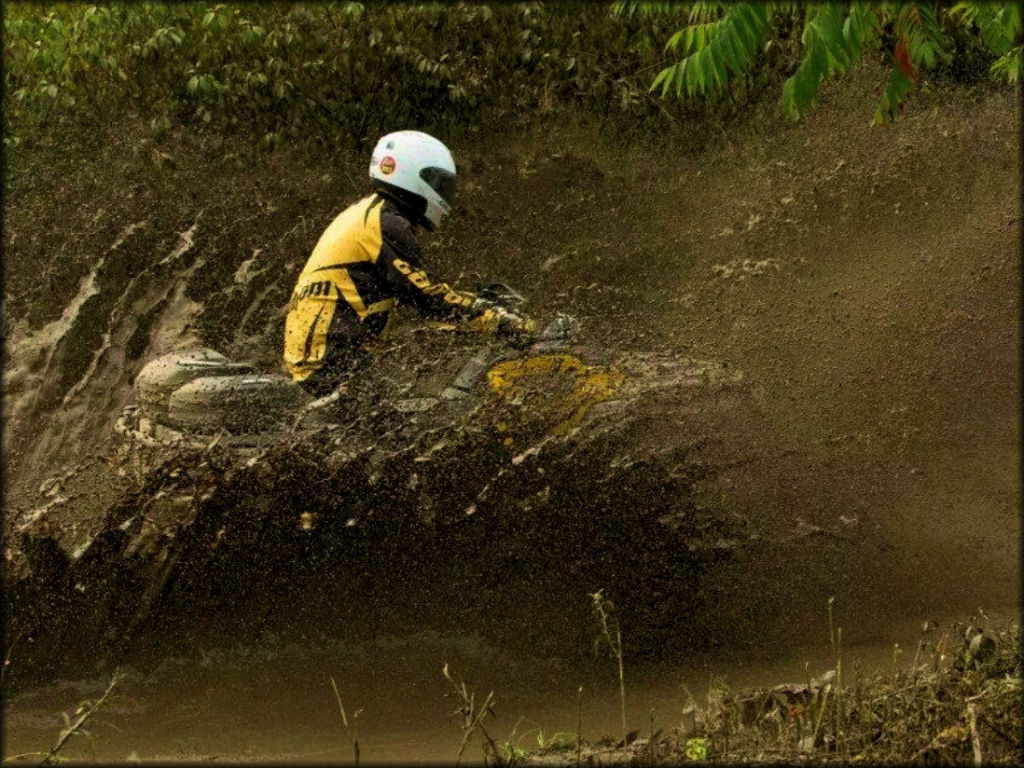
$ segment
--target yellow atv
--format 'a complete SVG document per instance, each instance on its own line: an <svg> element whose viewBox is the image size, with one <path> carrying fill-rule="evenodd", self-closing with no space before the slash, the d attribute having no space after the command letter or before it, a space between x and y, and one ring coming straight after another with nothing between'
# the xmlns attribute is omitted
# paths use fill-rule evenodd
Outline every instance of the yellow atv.
<svg viewBox="0 0 1024 768"><path fill-rule="evenodd" d="M514 340L461 332L457 325L433 324L411 331L374 358L373 368L358 392L336 392L317 401L284 375L257 371L252 364L233 362L211 348L170 354L149 362L135 378L136 405L127 407L115 427L129 446L154 448L203 447L215 442L236 451L255 452L278 441L318 432L339 433L335 443L353 443L352 433L372 420L376 436L398 420L420 432L466 422L486 405L498 430L512 429L513 422L529 421L529 434L562 435L580 426L596 404L620 402L624 407L638 392L737 381L739 375L714 362L681 359L665 360L635 355L624 363L596 364L585 362L574 349L579 323L568 315L558 314L534 338ZM490 284L479 295L507 311L517 311L526 299L504 284Z"/></svg>

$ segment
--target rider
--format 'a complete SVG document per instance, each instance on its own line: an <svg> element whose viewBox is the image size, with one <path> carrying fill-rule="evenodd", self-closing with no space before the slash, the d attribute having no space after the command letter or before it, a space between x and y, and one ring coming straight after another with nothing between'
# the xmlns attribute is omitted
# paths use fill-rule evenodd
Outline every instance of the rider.
<svg viewBox="0 0 1024 768"><path fill-rule="evenodd" d="M367 343L382 334L392 308L399 302L412 304L423 316L465 323L466 328L514 335L533 331L532 321L489 305L471 293L457 290L428 276L421 265L421 250L415 236L417 226L433 232L450 212L455 199L456 169L451 154L442 142L424 133L408 130L387 134L378 141L371 158L369 173L375 192L345 209L324 231L300 275L292 294L285 326L284 360L291 378L316 397L328 394L353 371Z"/></svg>

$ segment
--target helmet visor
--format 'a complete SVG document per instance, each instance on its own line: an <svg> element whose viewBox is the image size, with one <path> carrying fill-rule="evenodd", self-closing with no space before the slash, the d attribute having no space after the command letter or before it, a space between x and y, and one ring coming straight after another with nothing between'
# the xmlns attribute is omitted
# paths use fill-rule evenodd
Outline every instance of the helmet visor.
<svg viewBox="0 0 1024 768"><path fill-rule="evenodd" d="M420 170L420 177L450 206L454 207L456 191L456 174L438 167L427 167Z"/></svg>

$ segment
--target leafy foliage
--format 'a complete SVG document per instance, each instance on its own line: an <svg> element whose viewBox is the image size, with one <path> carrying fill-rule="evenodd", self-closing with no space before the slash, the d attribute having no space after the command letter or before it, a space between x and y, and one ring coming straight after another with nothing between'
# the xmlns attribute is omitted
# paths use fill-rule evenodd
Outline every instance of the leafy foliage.
<svg viewBox="0 0 1024 768"><path fill-rule="evenodd" d="M782 87L781 108L788 117L797 118L810 107L825 80L842 75L868 51L881 44L890 50L891 73L875 114L875 123L884 123L899 114L924 69L930 69L952 56L935 4L918 2L880 3L856 2L783 3L743 2L723 7L717 3L693 3L687 24L670 38L665 49L679 58L657 73L650 90L661 88L662 97L673 91L677 97L708 97L722 90L732 79L747 76L759 52L769 46L764 43L774 17L802 18L799 63ZM960 3L947 13L960 16L966 25L975 25L985 49L999 57L990 70L1010 83L1018 79L1021 66L1021 25L1019 4ZM623 2L616 7L620 14L678 12L680 4L649 2Z"/></svg>
<svg viewBox="0 0 1024 768"><path fill-rule="evenodd" d="M740 95L758 97L783 81L783 113L796 117L810 106L823 81L847 71L862 55L883 46L893 69L878 110L879 121L898 113L922 71L949 57L949 24L988 53L993 74L1015 83L1021 68L1021 19L1018 5L968 2L937 12L930 3L745 3L621 0L610 5L579 2L368 4L353 2L285 3L14 3L4 7L5 144L84 127L87 134L126 116L143 116L158 137L183 125L252 136L270 150L285 141L310 138L328 146L363 149L383 131L414 125L442 136L501 129L516 120L589 112L606 124L640 129L649 121L679 127L701 114L729 115ZM650 90L684 97L671 102L651 97Z"/></svg>
<svg viewBox="0 0 1024 768"><path fill-rule="evenodd" d="M744 75L754 57L759 51L768 23L764 5L759 3L746 3L733 6L717 21L698 21L708 15L706 9L696 7L690 17L697 22L681 30L671 37L665 50L683 54L684 58L660 72L651 86L652 90L661 84L663 94L673 87L680 94L684 86L688 94L706 93L724 85L729 76L729 71L738 76Z"/></svg>
<svg viewBox="0 0 1024 768"><path fill-rule="evenodd" d="M332 145L364 145L386 130L414 125L443 135L501 127L520 116L586 109L600 116L627 116L626 124L664 113L665 107L649 97L642 73L658 66L658 40L664 37L668 22L640 14L631 19L609 17L608 7L589 3L445 4L279 3L112 3L104 4L11 4L5 8L4 39L5 136L12 139L83 121L103 128L125 112L143 115L158 134L184 124L255 134L270 148L288 139L311 137Z"/></svg>
<svg viewBox="0 0 1024 768"><path fill-rule="evenodd" d="M1022 68L1022 52L1024 45L1022 34L1021 9L1018 3L1003 4L988 2L979 3L959 2L949 11L952 16L959 17L966 26L976 28L985 46L1000 57L991 65L991 73L1012 83L1018 82Z"/></svg>
<svg viewBox="0 0 1024 768"><path fill-rule="evenodd" d="M854 3L846 19L838 6L828 3L808 7L801 41L804 47L804 56L797 70L784 84L782 96L782 109L788 116L796 118L811 105L818 90L826 78L844 73L859 57L865 43L878 27L878 21L874 11L865 3Z"/></svg>
<svg viewBox="0 0 1024 768"><path fill-rule="evenodd" d="M893 48L893 55L896 65L893 69L875 114L875 123L883 123L895 117L902 111L905 100L919 79L921 69L934 67L938 60L949 55L943 39L943 34L933 9L922 3L905 3L898 9L894 24L896 41Z"/></svg>
<svg viewBox="0 0 1024 768"><path fill-rule="evenodd" d="M577 747L575 763L659 766L697 762L713 764L848 764L1019 765L1022 687L1019 624L1013 620L1000 629L986 615L975 616L965 625L957 622L937 637L938 624L926 620L911 661L898 644L893 646L891 669L863 670L854 657L852 675L846 672L840 630L832 624L830 603L831 668L812 679L808 662L805 681L730 691L724 680L713 678L700 705L688 690L681 724L664 731L655 729L641 751L625 750L609 753L610 736L597 742L599 749ZM558 752L558 764L573 764L570 744Z"/></svg>
<svg viewBox="0 0 1024 768"><path fill-rule="evenodd" d="M898 645L894 647L891 672L865 674L854 665L852 680L839 674L842 661L838 646L833 650L835 668L808 684L749 690L738 696L725 690L708 690L708 707L694 719L695 731L684 745L675 746L673 757L684 751L688 759L699 759L693 743L700 738L703 758L713 762L762 762L767 755L779 762L861 762L871 764L919 762L954 764L1016 764L1019 760L1018 735L1021 727L1021 692L1020 627L1014 623L1000 629L983 615L929 640L926 636L938 627L926 621L912 661L907 664Z"/></svg>

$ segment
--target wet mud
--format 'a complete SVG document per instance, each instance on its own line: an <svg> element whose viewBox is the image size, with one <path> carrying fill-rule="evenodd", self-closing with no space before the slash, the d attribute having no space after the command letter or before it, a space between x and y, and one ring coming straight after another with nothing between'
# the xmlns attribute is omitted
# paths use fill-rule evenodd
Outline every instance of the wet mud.
<svg viewBox="0 0 1024 768"><path fill-rule="evenodd" d="M604 588L616 600L629 656L652 659L720 649L761 649L818 631L828 598L837 597L853 635L870 636L895 617L1014 603L1019 595L1019 109L1011 95L961 92L882 131L867 128L856 99L830 102L800 125L748 131L706 156L613 147L586 125L461 147L467 181L461 217L429 242L428 261L459 285L498 276L527 293L536 316L566 311L582 319L579 359L626 372L621 396L593 405L572 431L550 432L569 415L541 391L536 411L498 398L471 420L426 425L380 406L353 431L275 442L254 455L238 456L220 446L138 459L113 432L143 364L172 350L205 346L277 371L284 302L309 249L331 216L360 193L361 159L328 171L299 154L277 153L263 167L239 169L187 134L167 138L180 161L170 177L139 156L102 150L90 171L5 201L5 622L11 684L21 685L123 662L150 668L171 654L188 655L273 633L293 639L366 639L423 630L480 635L499 645L561 656L588 655L593 637L586 592ZM400 317L382 360L377 403L438 387L472 349L433 342ZM103 197L86 196L85 173L124 180ZM35 223L47 201L59 200L67 215L47 229ZM702 360L730 374L713 381L694 373Z"/></svg>

